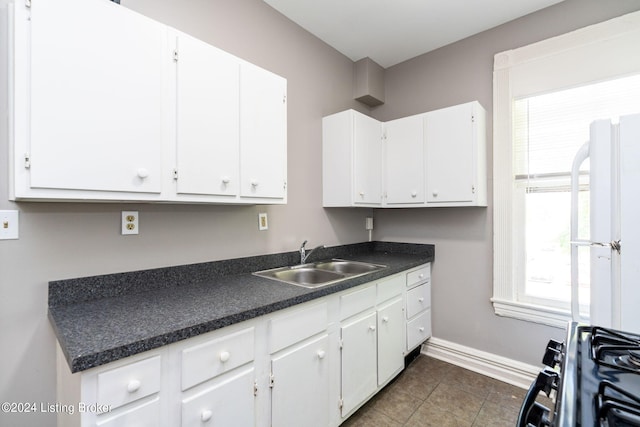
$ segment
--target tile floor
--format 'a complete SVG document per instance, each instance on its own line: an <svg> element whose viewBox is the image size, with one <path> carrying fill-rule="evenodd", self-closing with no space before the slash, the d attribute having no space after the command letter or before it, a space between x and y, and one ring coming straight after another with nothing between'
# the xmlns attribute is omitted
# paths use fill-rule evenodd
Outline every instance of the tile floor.
<svg viewBox="0 0 640 427"><path fill-rule="evenodd" d="M341 425L345 427L397 427L401 426L414 427L430 426L445 427L513 427L516 423L518 412L526 390L499 381L420 354L397 378Z"/></svg>

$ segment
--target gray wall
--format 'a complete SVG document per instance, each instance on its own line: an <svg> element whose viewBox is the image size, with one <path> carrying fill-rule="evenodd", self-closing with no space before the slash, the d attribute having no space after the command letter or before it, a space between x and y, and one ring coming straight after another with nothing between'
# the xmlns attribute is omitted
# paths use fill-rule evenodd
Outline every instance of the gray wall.
<svg viewBox="0 0 640 427"><path fill-rule="evenodd" d="M333 209L326 212L321 206L321 119L323 115L354 107L362 109L352 98L352 61L290 22L260 0L128 0L122 4L192 34L240 57L288 78L288 206L258 207L130 204L8 203L6 122L0 123L0 209L18 209L20 213L20 240L0 242L0 402L55 402L55 338L47 317L47 281L52 280L295 250L305 238L312 245L323 243L329 246L366 241L369 233L364 229L364 217L372 215L368 209ZM0 412L0 426L55 426L55 415L32 415L12 416ZM120 210L138 210L140 214L140 234L136 236L120 236ZM269 231L258 231L258 212L269 212Z"/></svg>
<svg viewBox="0 0 640 427"><path fill-rule="evenodd" d="M374 210L375 239L434 243L436 247L436 260L433 265L433 336L449 341L535 365L540 363L543 350L549 338L564 339L564 330L496 316L491 303L493 274L492 213L492 80L493 58L496 53L522 46L633 11L640 10L640 0L620 0L604 2L599 0L567 0L562 3L397 65L386 70L386 103L372 110L372 115L381 120L388 120L478 99L488 112L488 132L489 208L452 208L428 209Z"/></svg>
<svg viewBox="0 0 640 427"><path fill-rule="evenodd" d="M7 201L7 172L0 174L0 209L20 210L20 240L0 242L0 374L0 402L55 402L55 338L47 318L47 282L51 280L294 250L302 240L330 245L365 241L364 218L372 213L367 209L321 209L321 116L348 108L367 109L352 100L352 62L296 26L259 0L123 0L122 4L186 32L288 78L289 203L285 206L263 207L120 204L13 203ZM434 266L434 328L435 336L531 363L538 362L543 341L555 331L521 322L496 318L491 311L491 209L464 209L375 211L376 239L437 243L437 260ZM476 98L490 111L492 54L640 7L639 1L570 0L558 6L389 69L387 73L386 104L371 112L384 120ZM0 412L0 426L56 425L53 415L10 416ZM119 236L120 210L140 211L140 236ZM0 128L0 170L6 171L7 153L6 125L3 121ZM268 211L270 228L266 233L257 231L257 212ZM523 343L521 337L535 336L534 343Z"/></svg>

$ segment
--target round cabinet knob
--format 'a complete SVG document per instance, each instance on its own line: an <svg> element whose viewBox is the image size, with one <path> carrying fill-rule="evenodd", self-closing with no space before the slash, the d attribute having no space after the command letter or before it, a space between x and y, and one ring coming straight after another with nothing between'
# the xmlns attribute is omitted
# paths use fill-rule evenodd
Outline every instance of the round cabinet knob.
<svg viewBox="0 0 640 427"><path fill-rule="evenodd" d="M383 322L387 323L389 320L388 316L383 316L382 319Z"/></svg>
<svg viewBox="0 0 640 427"><path fill-rule="evenodd" d="M221 179L222 183L225 184L225 185L230 183L230 178L227 176L223 176Z"/></svg>
<svg viewBox="0 0 640 427"><path fill-rule="evenodd" d="M374 331L376 330L376 326L374 325L370 325L369 328L370 331Z"/></svg>
<svg viewBox="0 0 640 427"><path fill-rule="evenodd" d="M420 280L424 278L424 274L422 273L420 273L418 277Z"/></svg>
<svg viewBox="0 0 640 427"><path fill-rule="evenodd" d="M422 298L421 296L419 299L418 297L418 302L422 303L424 300L423 296Z"/></svg>
<svg viewBox="0 0 640 427"><path fill-rule="evenodd" d="M203 410L201 414L201 420L202 422L206 422L210 420L212 416L212 411L208 410Z"/></svg>
<svg viewBox="0 0 640 427"><path fill-rule="evenodd" d="M418 197L417 196L417 191L412 191L411 193L411 197L414 198Z"/></svg>
<svg viewBox="0 0 640 427"><path fill-rule="evenodd" d="M147 169L145 168L139 168L137 171L137 175L140 179L144 179L148 177L149 173Z"/></svg>
<svg viewBox="0 0 640 427"><path fill-rule="evenodd" d="M256 180L252 180L250 183L252 187L257 187L259 184L260 183Z"/></svg>
<svg viewBox="0 0 640 427"><path fill-rule="evenodd" d="M438 191L436 190L435 189L432 193L433 197L437 197L438 195Z"/></svg>
<svg viewBox="0 0 640 427"><path fill-rule="evenodd" d="M223 362L223 363L228 361L230 357L230 353L226 351L222 351L219 356L220 361Z"/></svg>
<svg viewBox="0 0 640 427"><path fill-rule="evenodd" d="M362 191L358 193L360 194L359 195L362 197L364 197L365 193Z"/></svg>
<svg viewBox="0 0 640 427"><path fill-rule="evenodd" d="M141 386L141 382L139 380L135 379L133 380L131 380L127 385L127 390L129 393L133 393L137 391L138 391Z"/></svg>
<svg viewBox="0 0 640 427"><path fill-rule="evenodd" d="M425 328L424 327L420 327L419 330L421 333L424 332Z"/></svg>
<svg viewBox="0 0 640 427"><path fill-rule="evenodd" d="M324 359L325 355L326 357L326 352L323 350L319 350L317 353L318 358L320 359Z"/></svg>

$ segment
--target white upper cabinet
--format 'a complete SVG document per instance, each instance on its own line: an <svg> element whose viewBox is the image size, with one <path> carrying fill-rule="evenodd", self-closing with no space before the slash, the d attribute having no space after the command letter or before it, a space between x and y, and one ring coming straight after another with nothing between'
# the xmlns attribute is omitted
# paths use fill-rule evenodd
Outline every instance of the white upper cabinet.
<svg viewBox="0 0 640 427"><path fill-rule="evenodd" d="M486 115L485 111L478 102L471 102L426 113L426 143L427 205L466 206L486 206L486 156L485 129Z"/></svg>
<svg viewBox="0 0 640 427"><path fill-rule="evenodd" d="M384 124L385 139L385 202L390 205L399 204L421 204L425 202L424 191L424 178L425 174L424 155L424 115L417 115L390 121Z"/></svg>
<svg viewBox="0 0 640 427"><path fill-rule="evenodd" d="M240 186L240 196L247 197L273 199L286 199L287 167L286 159L287 141L287 109L286 94L287 88L285 79L244 61L241 65L240 80L240 165L241 171Z"/></svg>
<svg viewBox="0 0 640 427"><path fill-rule="evenodd" d="M15 4L19 28L30 30L30 56L16 66L16 79L22 80L16 89L25 89L30 97L27 111L16 111L17 119L15 156L21 185L16 189L16 196L22 196L31 189L64 189L148 193L161 193L162 104L165 39L164 26L110 2L78 0L54 1L35 1L28 10L21 1ZM18 50L27 46L15 46Z"/></svg>
<svg viewBox="0 0 640 427"><path fill-rule="evenodd" d="M466 104L398 119L383 123L355 111L349 110L323 118L323 206L417 207L472 206L486 206L486 112L477 101Z"/></svg>
<svg viewBox="0 0 640 427"><path fill-rule="evenodd" d="M380 122L354 110L348 110L323 118L323 206L379 206L382 202L382 127Z"/></svg>
<svg viewBox="0 0 640 427"><path fill-rule="evenodd" d="M239 134L240 128L239 105L239 90L240 64L237 58L208 44L183 33L176 33L176 136L177 194L186 194L237 196L239 189Z"/></svg>
<svg viewBox="0 0 640 427"><path fill-rule="evenodd" d="M8 18L10 31L7 43L0 44L0 55L6 57L13 72L8 75L10 118L11 200L153 201L199 203L286 204L287 129L286 80L212 46L110 1L102 0L41 0L10 3Z"/></svg>

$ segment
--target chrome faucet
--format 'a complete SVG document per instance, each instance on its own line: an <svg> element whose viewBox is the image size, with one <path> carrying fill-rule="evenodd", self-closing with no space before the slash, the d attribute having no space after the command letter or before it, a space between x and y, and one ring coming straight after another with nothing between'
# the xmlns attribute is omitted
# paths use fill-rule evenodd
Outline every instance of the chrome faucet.
<svg viewBox="0 0 640 427"><path fill-rule="evenodd" d="M307 242L307 240L305 240L302 244L299 250L300 254L300 264L305 264L309 256L317 249L321 248L325 248L325 245L320 245L314 248L310 251L307 254L305 246Z"/></svg>

